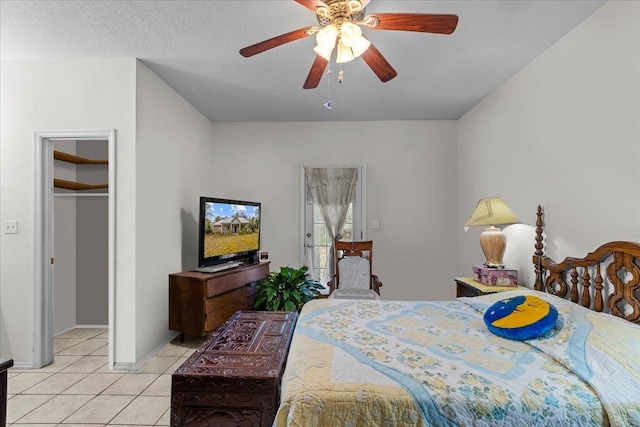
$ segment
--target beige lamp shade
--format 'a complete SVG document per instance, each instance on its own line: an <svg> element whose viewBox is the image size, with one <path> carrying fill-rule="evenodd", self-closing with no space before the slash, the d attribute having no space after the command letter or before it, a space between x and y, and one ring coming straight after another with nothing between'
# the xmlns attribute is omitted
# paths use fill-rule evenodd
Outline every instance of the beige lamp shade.
<svg viewBox="0 0 640 427"><path fill-rule="evenodd" d="M504 268L502 258L506 249L506 237L502 231L494 225L507 225L521 222L518 218L500 197L493 197L480 200L465 225L468 226L488 226L480 236L480 241L482 249L486 259L484 265L488 267L500 268Z"/></svg>
<svg viewBox="0 0 640 427"><path fill-rule="evenodd" d="M521 222L515 214L500 197L482 198L478 203L465 225L468 226L479 226L484 225L489 226L515 224Z"/></svg>

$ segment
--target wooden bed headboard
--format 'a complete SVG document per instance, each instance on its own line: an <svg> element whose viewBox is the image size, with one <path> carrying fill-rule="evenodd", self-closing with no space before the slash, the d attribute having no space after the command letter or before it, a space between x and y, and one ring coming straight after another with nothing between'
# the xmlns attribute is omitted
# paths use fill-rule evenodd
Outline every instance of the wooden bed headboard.
<svg viewBox="0 0 640 427"><path fill-rule="evenodd" d="M604 300L605 280L601 272L606 270L606 279L611 288L607 298L607 306L611 314L635 323L640 323L640 301L638 297L638 290L640 286L640 244L626 241L616 241L603 244L594 251L581 258L568 257L558 264L544 255L543 232L543 208L538 205L537 212L535 253L533 257L536 278L534 286L535 290L546 292L565 298L568 292L571 301L599 312L604 311ZM631 307L632 311L625 314L624 305Z"/></svg>

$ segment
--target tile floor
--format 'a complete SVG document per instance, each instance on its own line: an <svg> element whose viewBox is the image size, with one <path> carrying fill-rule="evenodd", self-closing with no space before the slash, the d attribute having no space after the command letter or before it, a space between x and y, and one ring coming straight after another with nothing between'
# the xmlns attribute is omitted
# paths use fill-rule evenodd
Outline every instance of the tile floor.
<svg viewBox="0 0 640 427"><path fill-rule="evenodd" d="M8 373L7 426L145 426L169 426L169 414L171 374L204 342L204 338L185 337L185 343L180 343L178 337L151 357L135 372L110 371L107 367L108 361L108 330L95 328L82 328L69 331L54 338L54 363L38 370L22 370L11 368Z"/></svg>

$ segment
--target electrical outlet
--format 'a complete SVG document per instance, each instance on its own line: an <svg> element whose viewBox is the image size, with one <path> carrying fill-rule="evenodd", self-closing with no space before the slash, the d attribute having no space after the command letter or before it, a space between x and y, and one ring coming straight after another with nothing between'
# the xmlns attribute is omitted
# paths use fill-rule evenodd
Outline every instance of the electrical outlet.
<svg viewBox="0 0 640 427"><path fill-rule="evenodd" d="M3 228L5 234L17 234L18 232L18 221L16 220L6 220L5 219Z"/></svg>
<svg viewBox="0 0 640 427"><path fill-rule="evenodd" d="M370 228L373 229L379 229L380 227L380 225L379 220L372 220L370 224Z"/></svg>

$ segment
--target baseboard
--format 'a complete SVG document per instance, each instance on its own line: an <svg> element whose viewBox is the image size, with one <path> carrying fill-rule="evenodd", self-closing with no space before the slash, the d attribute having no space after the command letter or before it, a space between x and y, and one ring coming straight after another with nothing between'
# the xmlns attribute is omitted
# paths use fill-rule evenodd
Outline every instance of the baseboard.
<svg viewBox="0 0 640 427"><path fill-rule="evenodd" d="M55 338L74 329L77 327L75 326L73 326L55 334L54 337Z"/></svg>
<svg viewBox="0 0 640 427"><path fill-rule="evenodd" d="M76 325L55 334L54 338L59 336L74 329L90 329L88 328L95 329L108 329L108 325Z"/></svg>
<svg viewBox="0 0 640 427"><path fill-rule="evenodd" d="M136 371L149 359L174 339L180 335L179 333L175 333L166 340L153 349L138 362L115 362L112 371L122 371L126 372L131 371ZM28 362L14 362L13 369L33 369L33 365ZM77 325L69 329L70 330L77 328L106 328L106 325ZM59 335L68 331L68 330L57 334Z"/></svg>
<svg viewBox="0 0 640 427"><path fill-rule="evenodd" d="M14 360L14 363L11 369L14 370L27 370L34 369L33 366L34 365L30 362L15 362Z"/></svg>
<svg viewBox="0 0 640 427"><path fill-rule="evenodd" d="M124 362L120 362L120 363L116 362L111 370L114 371L119 371L128 372L135 369L135 363Z"/></svg>
<svg viewBox="0 0 640 427"><path fill-rule="evenodd" d="M152 357L159 351L174 339L180 335L179 333L175 333L166 340L160 344L152 350L139 361L134 363L114 363L114 370L116 370L116 366L119 370L121 365L129 365L131 366L127 369L131 371L136 371L148 360Z"/></svg>

